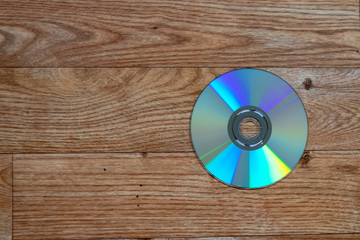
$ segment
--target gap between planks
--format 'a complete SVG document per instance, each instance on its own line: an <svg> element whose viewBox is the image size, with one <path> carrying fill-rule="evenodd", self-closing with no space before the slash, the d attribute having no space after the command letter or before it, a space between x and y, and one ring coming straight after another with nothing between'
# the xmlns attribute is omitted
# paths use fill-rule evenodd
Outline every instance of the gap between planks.
<svg viewBox="0 0 360 240"><path fill-rule="evenodd" d="M162 240L254 240L252 239L261 240L294 240L292 239L300 240L307 239L305 240L336 239L352 239L356 240L360 239L360 233L350 233L342 234L334 233L326 234L328 233L325 233L321 234L302 234L280 235L255 235L239 237L226 236L222 237L206 237L200 238L202 237L196 238L179 238L173 237L169 238L165 238Z"/></svg>

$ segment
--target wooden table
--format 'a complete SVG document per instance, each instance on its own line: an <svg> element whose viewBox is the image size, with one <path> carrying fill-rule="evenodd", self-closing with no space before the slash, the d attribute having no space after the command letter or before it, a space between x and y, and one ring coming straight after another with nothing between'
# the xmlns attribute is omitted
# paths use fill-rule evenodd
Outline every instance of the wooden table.
<svg viewBox="0 0 360 240"><path fill-rule="evenodd" d="M0 239L109 239L132 238L205 238L233 236L237 239L360 239L360 33L359 2L354 0L292 1L288 0L274 1L185 0L181 1L81 0L64 1L56 0L1 0L0 8ZM273 72L287 81L295 88L304 103L309 118L309 138L305 153L295 171L278 184L259 190L241 190L228 187L209 176L200 165L194 153L189 132L192 107L201 91L215 77L230 70L245 67L259 68Z"/></svg>

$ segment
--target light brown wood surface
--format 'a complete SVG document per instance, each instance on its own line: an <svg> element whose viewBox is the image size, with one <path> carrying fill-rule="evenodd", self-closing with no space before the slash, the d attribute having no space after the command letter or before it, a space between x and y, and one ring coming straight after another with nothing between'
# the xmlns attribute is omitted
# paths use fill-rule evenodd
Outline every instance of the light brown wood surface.
<svg viewBox="0 0 360 240"><path fill-rule="evenodd" d="M217 181L204 171L193 153L105 154L37 154L14 155L14 235L16 239L48 239L65 238L78 239L158 237L223 236L329 233L352 233L360 231L360 151L315 151L310 153L310 158L302 160L294 172L282 181L270 187L253 191L231 188Z"/></svg>
<svg viewBox="0 0 360 240"><path fill-rule="evenodd" d="M256 235L258 236L238 237L216 237L204 238L206 237L200 238L179 238L159 239L160 240L319 240L338 239L336 240L342 239L340 240L347 239L356 240L360 239L360 234L321 234L317 235L313 234L308 234L304 235L294 235L278 236L274 235L270 236L262 236Z"/></svg>
<svg viewBox="0 0 360 240"><path fill-rule="evenodd" d="M157 0L146 1L118 0L99 1L93 0L53 1L43 0L28 1L24 0L2 0L0 7L0 67L121 67L137 66L158 67L168 66L176 67L298 67L302 66L315 67L322 66L333 67L344 66L360 67L360 45L359 2L354 0L327 0L323 1L303 0L297 1L285 0L279 1L275 0L257 1L250 0L234 1L187 0L183 1Z"/></svg>
<svg viewBox="0 0 360 240"><path fill-rule="evenodd" d="M0 154L0 240L7 240L11 239L12 233L12 155L8 154Z"/></svg>
<svg viewBox="0 0 360 240"><path fill-rule="evenodd" d="M106 69L4 69L0 70L0 112L1 116L0 121L0 151L4 153L83 152L193 152L189 131L192 108L198 96L204 87L217 76L228 71L230 69L204 68L150 68ZM305 105L309 122L308 150L343 150L360 149L360 69L348 68L301 68L291 69L283 68L281 69L268 69L286 80L295 88ZM303 83L312 79L310 89L306 90Z"/></svg>
<svg viewBox="0 0 360 240"><path fill-rule="evenodd" d="M360 239L360 2L356 0L298 0L234 0L187 0L181 1L159 0L141 1L121 0L1 0L0 5L0 239L91 239L156 238L160 240L191 240L296 239ZM289 82L299 94L305 106L309 123L309 138L303 158L293 173L278 184L259 190L240 190L223 185L204 171L194 153L189 132L192 107L204 87L216 77L228 71L246 67L257 67L272 72Z"/></svg>

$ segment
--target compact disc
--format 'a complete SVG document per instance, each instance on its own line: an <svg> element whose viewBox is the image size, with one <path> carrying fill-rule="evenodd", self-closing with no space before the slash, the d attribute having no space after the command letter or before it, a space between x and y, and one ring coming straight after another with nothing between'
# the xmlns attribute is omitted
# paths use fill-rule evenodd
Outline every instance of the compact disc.
<svg viewBox="0 0 360 240"><path fill-rule="evenodd" d="M255 69L241 69L228 72L216 78L202 91L194 106L191 118L191 135L194 148L201 163L208 172L217 179L224 183L235 187L246 188L261 188L272 184L282 179L292 171L299 161L305 148L308 134L308 126L306 113L300 98L291 86L281 78L269 72Z"/></svg>

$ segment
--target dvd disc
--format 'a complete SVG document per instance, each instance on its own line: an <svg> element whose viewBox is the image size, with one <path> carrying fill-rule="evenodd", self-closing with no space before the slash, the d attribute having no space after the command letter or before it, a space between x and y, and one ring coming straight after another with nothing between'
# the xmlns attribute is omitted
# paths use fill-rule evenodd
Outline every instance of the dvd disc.
<svg viewBox="0 0 360 240"><path fill-rule="evenodd" d="M235 187L246 188L259 188L267 186L279 181L289 174L299 161L305 148L308 134L308 126L306 113L303 105L298 95L290 85L279 77L269 72L255 69L240 69L223 74L214 80L202 91L195 104L191 118L191 135L194 148L201 163L208 172L217 179L224 183Z"/></svg>

